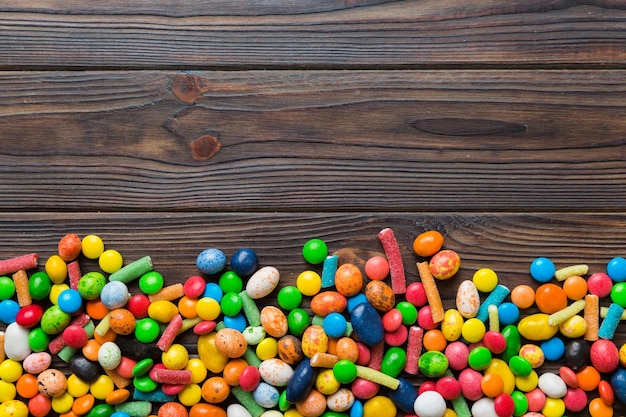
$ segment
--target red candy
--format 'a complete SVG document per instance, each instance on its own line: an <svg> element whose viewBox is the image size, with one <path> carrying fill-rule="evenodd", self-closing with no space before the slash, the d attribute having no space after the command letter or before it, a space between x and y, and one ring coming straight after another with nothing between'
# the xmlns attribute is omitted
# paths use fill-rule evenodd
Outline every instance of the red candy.
<svg viewBox="0 0 626 417"><path fill-rule="evenodd" d="M588 398L586 392L579 388L568 388L566 394L563 398L564 403L567 410L574 412L579 412L583 410L587 407L587 402Z"/></svg>
<svg viewBox="0 0 626 417"><path fill-rule="evenodd" d="M354 395L357 399L365 400L369 399L373 397L378 393L380 386L375 383L365 379L357 377L351 384L351 390Z"/></svg>
<svg viewBox="0 0 626 417"><path fill-rule="evenodd" d="M436 382L431 380L427 380L420 385L418 389L418 395L420 395L428 391L436 391Z"/></svg>
<svg viewBox="0 0 626 417"><path fill-rule="evenodd" d="M261 378L259 369L254 366L250 365L243 369L239 378L239 385L244 391L251 392L257 387L260 382Z"/></svg>
<svg viewBox="0 0 626 417"><path fill-rule="evenodd" d="M396 331L392 332L388 332L384 334L384 341L390 346L400 346L404 344L407 339L408 335L408 330L406 326L400 326Z"/></svg>
<svg viewBox="0 0 626 417"><path fill-rule="evenodd" d="M435 389L444 399L448 400L452 400L458 397L461 393L461 386L458 380L451 376L445 376L436 381Z"/></svg>
<svg viewBox="0 0 626 417"><path fill-rule="evenodd" d="M609 295L611 291L613 284L612 279L605 273L599 272L591 275L587 278L588 292L591 294L596 295L601 298Z"/></svg>
<svg viewBox="0 0 626 417"><path fill-rule="evenodd" d="M51 409L51 399L48 397L40 393L39 393L28 401L28 409L30 414L34 417L45 417L50 413Z"/></svg>
<svg viewBox="0 0 626 417"><path fill-rule="evenodd" d="M414 282L410 284L407 288L405 296L407 301L417 307L422 307L427 303L427 299L425 291L422 283L418 281L419 282Z"/></svg>
<svg viewBox="0 0 626 417"><path fill-rule="evenodd" d="M15 318L16 323L23 327L30 328L36 325L40 320L43 315L44 311L43 307L37 304L32 304L27 306L21 307L17 314Z"/></svg>
<svg viewBox="0 0 626 417"><path fill-rule="evenodd" d="M418 325L425 330L431 330L437 328L438 324L434 322L430 307L428 306L424 306L419 310L418 315Z"/></svg>
<svg viewBox="0 0 626 417"><path fill-rule="evenodd" d="M463 396L467 399L471 401L475 401L483 397L483 392L481 386L483 375L479 372L475 370L470 368L466 368L460 373L458 378L461 388Z"/></svg>
<svg viewBox="0 0 626 417"><path fill-rule="evenodd" d="M129 310L137 320L148 317L148 309L151 303L149 299L146 295L142 294L138 294L131 296L127 303L127 310Z"/></svg>
<svg viewBox="0 0 626 417"><path fill-rule="evenodd" d="M392 229L386 228L379 232L378 237L383 247L388 260L390 272L392 288L394 294L406 294L406 281L404 268L402 258L399 247Z"/></svg>
<svg viewBox="0 0 626 417"><path fill-rule="evenodd" d="M402 324L402 314L397 308L393 308L385 313L382 317L382 321L385 332L395 332Z"/></svg>
<svg viewBox="0 0 626 417"><path fill-rule="evenodd" d="M23 270L27 270L35 268L38 266L38 253L32 253L17 257L0 261L0 276L12 274L18 271Z"/></svg>
<svg viewBox="0 0 626 417"><path fill-rule="evenodd" d="M504 337L500 332L493 331L489 331L484 334L483 341L484 346L488 348L493 354L498 354L503 353L506 348L506 341Z"/></svg>
<svg viewBox="0 0 626 417"><path fill-rule="evenodd" d="M535 389L525 394L528 401L528 410L534 412L538 412L542 410L546 402L546 395L539 388L535 388Z"/></svg>
<svg viewBox="0 0 626 417"><path fill-rule="evenodd" d="M358 350L358 358L356 362L357 365L361 365L364 366L368 364L371 360L371 354L370 350L367 345L366 345L361 342L356 342Z"/></svg>
<svg viewBox="0 0 626 417"><path fill-rule="evenodd" d="M613 389L609 382L605 380L601 380L597 387L600 397L604 402L606 404L610 406L614 403L615 397Z"/></svg>
<svg viewBox="0 0 626 417"><path fill-rule="evenodd" d="M185 388L185 384L162 384L161 388L164 394L169 395L176 395L180 393Z"/></svg>
<svg viewBox="0 0 626 417"><path fill-rule="evenodd" d="M62 333L62 337L65 345L69 347L78 349L83 347L87 342L89 338L88 334L82 326L77 325L69 325Z"/></svg>
<svg viewBox="0 0 626 417"><path fill-rule="evenodd" d="M601 373L609 373L615 370L619 364L619 352L613 341L601 339L596 341L591 345L590 352L590 359L593 366Z"/></svg>
<svg viewBox="0 0 626 417"><path fill-rule="evenodd" d="M574 388L578 388L578 379L575 372L572 369L565 366L561 366L559 370L559 376L561 377L568 387Z"/></svg>
<svg viewBox="0 0 626 417"><path fill-rule="evenodd" d="M206 284L205 280L200 276L192 276L187 279L183 285L183 289L184 295L188 297L193 299L198 298L203 294L205 290Z"/></svg>
<svg viewBox="0 0 626 417"><path fill-rule="evenodd" d="M369 258L364 267L365 273L368 278L372 280L384 280L389 274L390 269L388 261L384 257L380 256L374 256Z"/></svg>
<svg viewBox="0 0 626 417"><path fill-rule="evenodd" d="M213 321L202 321L200 322L194 326L193 331L196 335L200 335L207 334L214 330L216 326L217 323Z"/></svg>
<svg viewBox="0 0 626 417"><path fill-rule="evenodd" d="M451 369L459 371L465 369L468 365L469 349L467 345L460 341L456 341L447 345L444 353L449 362L449 366Z"/></svg>
<svg viewBox="0 0 626 417"><path fill-rule="evenodd" d="M137 363L136 361L126 356L122 356L119 364L115 370L121 377L130 379L133 378L133 372L132 374L133 369Z"/></svg>
<svg viewBox="0 0 626 417"><path fill-rule="evenodd" d="M499 394L494 400L494 409L498 417L512 417L514 413L515 409L515 404L512 396L506 393Z"/></svg>
<svg viewBox="0 0 626 417"><path fill-rule="evenodd" d="M188 384L192 382L192 375L191 371L187 370L177 370L156 368L151 376L154 381L158 383L179 385L183 385Z"/></svg>

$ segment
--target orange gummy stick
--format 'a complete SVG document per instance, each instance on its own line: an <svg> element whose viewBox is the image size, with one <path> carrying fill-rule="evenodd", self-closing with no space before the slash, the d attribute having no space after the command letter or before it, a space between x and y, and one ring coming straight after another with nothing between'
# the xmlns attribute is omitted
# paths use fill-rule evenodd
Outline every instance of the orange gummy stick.
<svg viewBox="0 0 626 417"><path fill-rule="evenodd" d="M425 262L417 263L417 267L431 311L432 317L434 323L440 323L444 317L444 311L442 301L435 281L430 271L428 262L424 261Z"/></svg>

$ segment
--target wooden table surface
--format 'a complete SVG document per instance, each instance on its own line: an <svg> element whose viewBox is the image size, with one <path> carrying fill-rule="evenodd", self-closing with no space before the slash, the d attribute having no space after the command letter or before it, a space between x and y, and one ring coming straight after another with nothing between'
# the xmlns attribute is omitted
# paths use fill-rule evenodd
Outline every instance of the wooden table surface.
<svg viewBox="0 0 626 417"><path fill-rule="evenodd" d="M382 228L392 228L400 245L408 282L418 281L412 242L419 233L433 228L445 234L445 246L461 254L462 269L454 279L440 283L445 308L453 308L457 285L482 267L493 268L504 286L531 284L528 265L538 256L550 257L558 267L584 263L594 272L603 272L610 258L626 255L626 3L620 0L400 1L372 0L259 0L197 2L157 0L95 2L20 0L0 5L0 260L36 251L43 261L55 253L58 240L67 233L101 235L107 248L119 250L127 263L148 254L170 285L197 273L195 258L203 248L218 247L229 257L237 248L250 247L258 254L261 265L274 265L281 273L281 285L293 284L301 271L321 269L303 261L301 245L318 236L345 260L361 265L370 256L383 251L377 235ZM614 340L619 348L626 340L626 331L620 325ZM82 271L98 267L82 259ZM542 370L555 371L559 363L548 363ZM616 405L615 416L626 413L624 405ZM193 354L194 338L183 339Z"/></svg>

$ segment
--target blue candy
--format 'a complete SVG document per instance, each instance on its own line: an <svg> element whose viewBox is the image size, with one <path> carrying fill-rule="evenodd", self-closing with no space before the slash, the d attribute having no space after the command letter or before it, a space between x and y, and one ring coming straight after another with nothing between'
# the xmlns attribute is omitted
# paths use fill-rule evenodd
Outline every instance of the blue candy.
<svg viewBox="0 0 626 417"><path fill-rule="evenodd" d="M220 250L215 248L210 248L204 250L197 256L196 263L197 268L204 273L211 275L216 274L223 270L226 264L226 257L224 253Z"/></svg>
<svg viewBox="0 0 626 417"><path fill-rule="evenodd" d="M515 324L519 320L520 314L519 308L514 304L510 302L503 302L498 308L498 315L499 321L501 326L505 326L511 324Z"/></svg>
<svg viewBox="0 0 626 417"><path fill-rule="evenodd" d="M129 291L127 285L120 281L111 281L106 284L102 289L100 294L100 298L103 304L110 310L111 310L123 307L127 302L129 298Z"/></svg>
<svg viewBox="0 0 626 417"><path fill-rule="evenodd" d="M303 400L310 392L316 377L316 373L315 369L311 367L309 358L304 358L294 370L292 376L289 380L286 387L286 399L291 403L296 403Z"/></svg>
<svg viewBox="0 0 626 417"><path fill-rule="evenodd" d="M347 322L345 318L342 314L336 312L332 312L326 316L323 320L323 327L324 331L329 337L338 338L344 335L346 331L347 326Z"/></svg>
<svg viewBox="0 0 626 417"><path fill-rule="evenodd" d="M530 274L536 281L544 283L550 281L554 276L556 269L554 263L550 259L543 257L538 257L531 263L530 268Z"/></svg>
<svg viewBox="0 0 626 417"><path fill-rule="evenodd" d="M616 257L612 259L607 263L606 271L610 278L615 282L621 282L626 281L626 260L622 257Z"/></svg>
<svg viewBox="0 0 626 417"><path fill-rule="evenodd" d="M557 361L562 358L565 352L565 343L558 337L553 337L545 341L540 344L540 347L544 354L545 359L551 361Z"/></svg>
<svg viewBox="0 0 626 417"><path fill-rule="evenodd" d="M210 282L206 284L203 296L204 297L212 298L218 302L220 302L223 296L223 292L222 290L217 283L211 282Z"/></svg>
<svg viewBox="0 0 626 417"><path fill-rule="evenodd" d="M348 298L347 301L347 310L350 314L354 308L358 305L362 303L368 302L366 297L364 293L359 293L356 295Z"/></svg>
<svg viewBox="0 0 626 417"><path fill-rule="evenodd" d="M622 403L626 403L626 369L620 368L615 371L610 380L611 387L612 387L616 398Z"/></svg>
<svg viewBox="0 0 626 417"><path fill-rule="evenodd" d="M256 403L262 407L267 408L273 408L279 403L280 394L276 388L269 384L265 382L260 382L257 387L252 394L254 399Z"/></svg>
<svg viewBox="0 0 626 417"><path fill-rule="evenodd" d="M242 276L247 276L251 275L256 271L258 264L258 258L255 252L248 248L241 248L236 251L233 255L230 261L231 268L237 275Z"/></svg>
<svg viewBox="0 0 626 417"><path fill-rule="evenodd" d="M398 378L400 383L397 389L389 391L389 398L403 411L408 414L414 414L414 403L418 396L416 390L410 382L404 378Z"/></svg>
<svg viewBox="0 0 626 417"><path fill-rule="evenodd" d="M240 313L234 316L223 316L223 320L226 327L238 330L238 331L242 332L246 329L247 325L247 321L243 313Z"/></svg>
<svg viewBox="0 0 626 417"><path fill-rule="evenodd" d="M360 400L355 400L350 410L349 416L352 417L363 417L364 412L363 405Z"/></svg>
<svg viewBox="0 0 626 417"><path fill-rule="evenodd" d="M20 307L18 303L11 299L7 299L0 302L0 321L6 324L10 324L16 321L16 316L20 309Z"/></svg>
<svg viewBox="0 0 626 417"><path fill-rule="evenodd" d="M350 319L354 332L359 340L368 346L375 346L383 340L384 334L384 330L381 317L376 309L366 301L353 308L351 312Z"/></svg>
<svg viewBox="0 0 626 417"><path fill-rule="evenodd" d="M59 295L57 300L57 304L62 311L69 314L72 314L78 311L82 306L82 298L80 294L77 290L71 289L67 289L62 291Z"/></svg>

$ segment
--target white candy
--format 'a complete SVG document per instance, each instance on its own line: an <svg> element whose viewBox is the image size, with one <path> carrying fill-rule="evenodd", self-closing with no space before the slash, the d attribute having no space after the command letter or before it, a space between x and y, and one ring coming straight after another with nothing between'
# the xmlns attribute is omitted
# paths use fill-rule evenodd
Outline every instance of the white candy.
<svg viewBox="0 0 626 417"><path fill-rule="evenodd" d="M447 408L445 399L437 391L425 391L417 397L414 403L414 412L421 417L442 417L445 413Z"/></svg>
<svg viewBox="0 0 626 417"><path fill-rule="evenodd" d="M4 345L6 357L13 360L20 361L24 360L32 351L28 342L29 329L21 326L14 322L7 326L5 333L5 340Z"/></svg>
<svg viewBox="0 0 626 417"><path fill-rule="evenodd" d="M456 302L457 309L464 318L472 318L477 315L480 305L480 298L478 290L473 282L469 280L464 280L459 286L457 291Z"/></svg>
<svg viewBox="0 0 626 417"><path fill-rule="evenodd" d="M273 408L278 404L279 400L280 394L276 388L272 386L265 382L260 382L257 387L253 392L253 397L256 403L261 406L265 408Z"/></svg>
<svg viewBox="0 0 626 417"><path fill-rule="evenodd" d="M293 373L293 369L290 365L278 358L272 358L263 361L259 367L260 374L263 380L274 387L279 387L286 386Z"/></svg>
<svg viewBox="0 0 626 417"><path fill-rule="evenodd" d="M240 404L232 404L227 407L226 411L227 417L252 417L252 416L245 407Z"/></svg>
<svg viewBox="0 0 626 417"><path fill-rule="evenodd" d="M498 415L495 411L494 400L488 397L483 397L475 402L472 406L471 409L472 416L489 417L498 417Z"/></svg>
<svg viewBox="0 0 626 417"><path fill-rule="evenodd" d="M541 375L538 380L538 386L541 391L547 396L553 398L562 398L567 392L567 386L563 380L557 375L553 373L548 372Z"/></svg>
<svg viewBox="0 0 626 417"><path fill-rule="evenodd" d="M31 374L36 375L49 368L52 361L52 357L49 353L45 352L36 352L28 355L24 360L22 366L25 371Z"/></svg>
<svg viewBox="0 0 626 417"><path fill-rule="evenodd" d="M246 285L246 293L253 299L260 299L270 294L277 286L280 279L280 275L278 270L271 266L266 266L256 271L249 279Z"/></svg>

